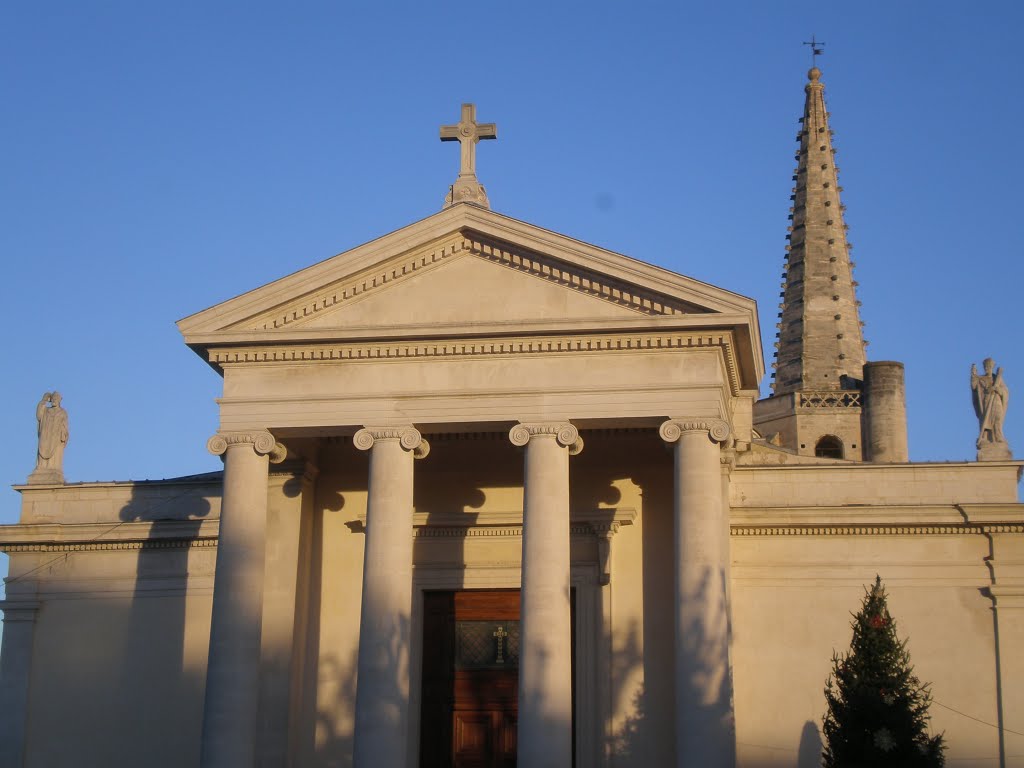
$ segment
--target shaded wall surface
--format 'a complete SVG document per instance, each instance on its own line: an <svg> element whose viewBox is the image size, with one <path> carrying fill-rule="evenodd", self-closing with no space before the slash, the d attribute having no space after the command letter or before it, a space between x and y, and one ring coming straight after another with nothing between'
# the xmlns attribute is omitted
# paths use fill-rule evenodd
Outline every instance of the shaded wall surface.
<svg viewBox="0 0 1024 768"><path fill-rule="evenodd" d="M931 682L934 699L971 717L933 706L933 728L946 733L951 764L1009 765L1024 748L1020 738L991 726L1023 731L1020 668L1006 652L1024 647L1024 625L1005 615L998 648L991 593L994 586L1024 582L1024 548L1014 466L934 465L867 468L836 464L817 467L737 467L730 472L733 660L738 763L747 768L815 765L831 654L849 647L851 615L877 572L887 582L891 609L921 678ZM13 551L9 598L38 600L31 659L26 765L131 764L174 766L195 764L199 744L219 501L216 478L202 483L75 487L27 493L23 525L4 528L4 541L46 525L49 551ZM572 582L576 593L577 735L581 766L671 765L674 759L673 538L671 456L653 430L584 432L585 451L570 461ZM295 470L271 478L264 633L264 750L278 765L290 753L301 767L351 765L368 457L341 437L320 444L318 476ZM414 595L429 589L518 588L523 455L501 434L431 435L431 455L415 464ZM410 742L418 740L420 609L414 605L408 625L395 630L412 634ZM91 545L61 548L56 539L83 538L88 529ZM1005 522L987 526L969 521L981 511Z"/></svg>

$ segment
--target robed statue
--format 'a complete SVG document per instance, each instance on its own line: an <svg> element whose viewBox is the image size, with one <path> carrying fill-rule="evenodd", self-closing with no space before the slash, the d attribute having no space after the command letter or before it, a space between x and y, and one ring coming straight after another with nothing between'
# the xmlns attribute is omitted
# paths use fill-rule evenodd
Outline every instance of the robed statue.
<svg viewBox="0 0 1024 768"><path fill-rule="evenodd" d="M979 421L979 433L977 441L978 460L992 460L1012 458L1010 448L1004 436L1003 427L1009 399L1009 391L1004 380L1002 368L996 369L993 359L987 357L983 362L984 373L978 374L976 366L972 364L971 371L971 384L974 408Z"/></svg>
<svg viewBox="0 0 1024 768"><path fill-rule="evenodd" d="M29 484L64 484L63 467L63 457L64 449L69 437L67 412L61 405L61 395L55 391L45 393L36 408L38 442L36 467L28 479Z"/></svg>

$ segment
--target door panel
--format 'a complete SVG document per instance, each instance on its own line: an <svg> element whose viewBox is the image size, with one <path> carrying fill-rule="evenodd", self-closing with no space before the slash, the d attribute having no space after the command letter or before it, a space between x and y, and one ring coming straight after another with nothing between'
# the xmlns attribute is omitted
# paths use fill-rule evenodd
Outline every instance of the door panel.
<svg viewBox="0 0 1024 768"><path fill-rule="evenodd" d="M514 768L516 759L516 733L518 688L519 594L518 590L424 592L423 692L420 761L421 768Z"/></svg>

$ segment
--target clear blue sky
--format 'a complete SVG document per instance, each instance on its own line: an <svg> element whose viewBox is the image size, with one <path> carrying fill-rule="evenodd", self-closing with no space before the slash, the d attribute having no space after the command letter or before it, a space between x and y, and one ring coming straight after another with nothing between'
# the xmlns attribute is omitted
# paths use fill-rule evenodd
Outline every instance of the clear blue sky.
<svg viewBox="0 0 1024 768"><path fill-rule="evenodd" d="M70 481L156 478L218 469L203 445L215 429L219 377L182 344L175 320L436 212L457 171L458 149L438 141L438 125L456 122L461 101L477 102L479 120L497 122L500 140L480 145L477 168L495 210L757 298L770 364L797 130L812 33L827 43L822 60L871 359L906 362L912 458L920 461L972 458L976 428L967 381L970 364L993 355L1020 401L1010 404L1007 434L1024 457L1024 354L1021 341L1022 247L1021 146L1024 5L1016 2L842 3L811 2L681 3L437 3L71 2L7 3L0 12L2 99L0 189L4 360L0 384L0 482L23 482L35 463L35 405L43 391L59 388L71 419L65 471ZM0 487L0 524L18 519L19 495Z"/></svg>

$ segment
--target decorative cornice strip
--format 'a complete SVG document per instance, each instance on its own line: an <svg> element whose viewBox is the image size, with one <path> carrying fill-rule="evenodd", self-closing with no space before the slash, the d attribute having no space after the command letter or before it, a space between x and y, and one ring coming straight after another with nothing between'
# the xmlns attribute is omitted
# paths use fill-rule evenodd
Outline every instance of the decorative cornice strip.
<svg viewBox="0 0 1024 768"><path fill-rule="evenodd" d="M356 277L337 282L317 293L315 298L300 305L289 308L284 314L279 313L244 323L256 329L269 329L280 328L309 317L323 310L353 299L377 287L403 279L469 248L469 241L460 235L455 238L429 248L399 262L392 261L385 267L381 267Z"/></svg>
<svg viewBox="0 0 1024 768"><path fill-rule="evenodd" d="M431 526L414 528L414 538L433 538L522 537L522 524L511 526ZM580 536L595 536L609 532L614 533L618 531L617 523L613 531L610 527L609 531L597 530L594 525L587 523L572 523L569 527L570 534Z"/></svg>
<svg viewBox="0 0 1024 768"><path fill-rule="evenodd" d="M203 536L205 537L170 539L79 542L15 543L0 544L0 551L11 554L16 553L57 553L64 552L167 549L177 549L199 547L217 547L217 536Z"/></svg>
<svg viewBox="0 0 1024 768"><path fill-rule="evenodd" d="M774 525L759 526L755 525L731 525L730 530L732 536L875 536L898 535L985 535L997 533L1024 533L1024 523L1018 524L972 525L968 524L910 525Z"/></svg>
<svg viewBox="0 0 1024 768"><path fill-rule="evenodd" d="M485 529L512 529L519 531L522 526L522 511L506 510L502 511L494 510L482 514L462 512L414 512L412 525L416 528ZM581 526L585 529L599 532L609 526L632 525L636 519L637 513L635 509L628 507L617 507L572 511L570 525ZM362 528L366 522L365 510L357 514L357 519L352 523Z"/></svg>
<svg viewBox="0 0 1024 768"><path fill-rule="evenodd" d="M526 250L509 250L497 242L473 235L469 245L470 252L481 258L543 279L633 310L646 315L673 315L697 313L705 311L701 308L580 267Z"/></svg>

